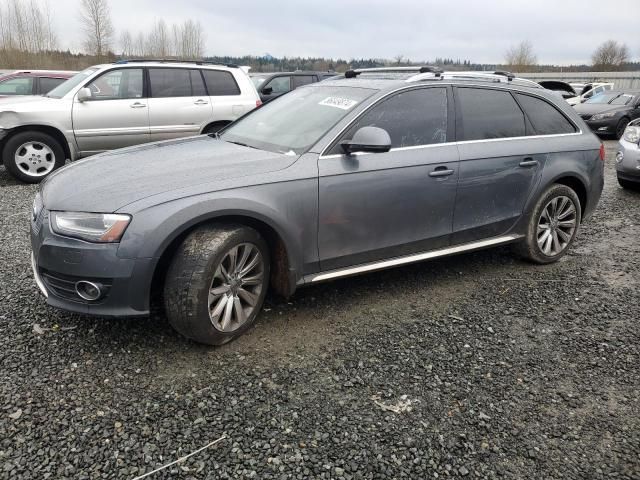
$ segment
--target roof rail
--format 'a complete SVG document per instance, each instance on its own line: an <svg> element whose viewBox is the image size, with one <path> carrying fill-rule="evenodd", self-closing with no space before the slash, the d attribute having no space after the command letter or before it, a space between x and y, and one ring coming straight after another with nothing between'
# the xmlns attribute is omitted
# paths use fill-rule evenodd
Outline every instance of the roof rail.
<svg viewBox="0 0 640 480"><path fill-rule="evenodd" d="M141 63L149 62L168 63L180 63L202 65L211 65L224 66L230 68L239 68L239 66L235 64L228 64L216 62L211 62L199 60L191 60L169 59L165 59L143 58L139 59L136 58L132 59L122 59L113 63L116 64Z"/></svg>
<svg viewBox="0 0 640 480"><path fill-rule="evenodd" d="M381 67L357 69L349 70L345 72L345 78L354 78L363 73L432 73L436 76L439 76L443 70L436 66L407 66L405 67Z"/></svg>
<svg viewBox="0 0 640 480"><path fill-rule="evenodd" d="M492 73L495 75L499 75L507 77L508 81L512 81L515 77L516 78L514 74L512 72L501 70L497 70Z"/></svg>
<svg viewBox="0 0 640 480"><path fill-rule="evenodd" d="M426 74L417 74L407 79L406 82L412 82L432 80L457 79L463 79L495 83L505 83L512 82L517 85L535 88L542 88L539 84L531 80L520 78L509 72L494 72L472 71L445 71L437 75L428 73Z"/></svg>

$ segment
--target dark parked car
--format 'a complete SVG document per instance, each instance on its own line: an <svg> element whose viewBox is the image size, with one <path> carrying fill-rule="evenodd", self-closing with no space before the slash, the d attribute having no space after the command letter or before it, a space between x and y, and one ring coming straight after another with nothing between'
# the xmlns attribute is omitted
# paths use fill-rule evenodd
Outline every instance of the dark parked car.
<svg viewBox="0 0 640 480"><path fill-rule="evenodd" d="M68 71L61 72L53 71L17 71L1 75L0 78L0 98L8 96L19 95L44 95L68 79L76 73Z"/></svg>
<svg viewBox="0 0 640 480"><path fill-rule="evenodd" d="M617 139L621 138L626 127L630 121L640 117L640 90L611 90L593 97L583 103L579 104L574 107L581 117L593 131L599 134L610 135L614 135Z"/></svg>
<svg viewBox="0 0 640 480"><path fill-rule="evenodd" d="M249 74L263 103L270 101L301 86L321 81L336 75L334 72L295 71L297 72L258 73Z"/></svg>
<svg viewBox="0 0 640 480"><path fill-rule="evenodd" d="M479 74L477 78L424 69L393 80L377 77L378 70L351 73L343 79L316 83L300 88L242 117L220 133L139 146L90 157L56 171L43 182L34 202L31 225L32 261L36 281L50 305L71 311L107 316L148 315L154 286L162 293L169 321L179 332L202 343L222 344L246 331L257 318L269 286L277 294L290 297L299 286L498 245L512 244L527 258L542 265L556 261L566 253L582 223L595 209L603 187L603 146L568 104L550 92L512 76Z"/></svg>

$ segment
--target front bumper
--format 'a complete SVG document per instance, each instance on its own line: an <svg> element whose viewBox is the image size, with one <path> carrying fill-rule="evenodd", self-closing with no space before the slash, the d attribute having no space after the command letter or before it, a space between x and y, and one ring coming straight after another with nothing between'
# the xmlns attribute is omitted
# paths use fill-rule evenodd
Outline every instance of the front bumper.
<svg viewBox="0 0 640 480"><path fill-rule="evenodd" d="M619 148L616 157L616 172L618 177L625 180L635 182L640 182L640 145L621 139L619 142Z"/></svg>
<svg viewBox="0 0 640 480"><path fill-rule="evenodd" d="M605 119L601 120L585 120L585 122L594 133L600 134L613 135L616 133L616 129L619 119L615 117Z"/></svg>
<svg viewBox="0 0 640 480"><path fill-rule="evenodd" d="M154 259L125 259L117 256L119 244L96 244L57 235L49 228L49 213L43 209L31 223L32 266L36 283L46 298L49 305L65 310L84 314L121 317L144 316L149 314L150 291L155 263ZM104 286L104 295L96 301L84 301L75 291L75 283L81 280L90 281Z"/></svg>

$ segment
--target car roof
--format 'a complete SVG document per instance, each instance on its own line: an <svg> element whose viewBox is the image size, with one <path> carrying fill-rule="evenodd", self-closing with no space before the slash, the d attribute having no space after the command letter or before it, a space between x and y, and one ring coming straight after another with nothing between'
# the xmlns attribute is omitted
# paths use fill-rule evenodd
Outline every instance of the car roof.
<svg viewBox="0 0 640 480"><path fill-rule="evenodd" d="M0 76L17 76L19 75L26 76L55 75L66 76L72 76L78 72L72 71L45 70L15 70L17 71L7 72Z"/></svg>
<svg viewBox="0 0 640 480"><path fill-rule="evenodd" d="M336 75L336 72L312 71L303 71L299 70L297 71L275 72L251 72L249 75L253 77L262 76L290 75Z"/></svg>

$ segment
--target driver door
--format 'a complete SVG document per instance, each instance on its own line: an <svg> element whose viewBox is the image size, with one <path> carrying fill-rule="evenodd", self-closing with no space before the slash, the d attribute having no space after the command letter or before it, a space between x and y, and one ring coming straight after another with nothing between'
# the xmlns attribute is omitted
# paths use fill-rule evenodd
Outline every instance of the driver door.
<svg viewBox="0 0 640 480"><path fill-rule="evenodd" d="M458 152L455 143L449 143L452 133L448 120L451 101L449 90L444 86L406 90L387 98L364 113L341 137L327 155L319 157L319 251L321 270L325 271L448 246L450 241L458 173ZM357 130L365 126L375 126L388 131L392 141L392 149L385 153L343 154L339 144L340 140L351 139Z"/></svg>
<svg viewBox="0 0 640 480"><path fill-rule="evenodd" d="M81 102L74 98L72 116L74 133L81 157L103 151L150 142L148 100L144 95L143 68L121 68L107 71L86 85L92 92L92 98Z"/></svg>

